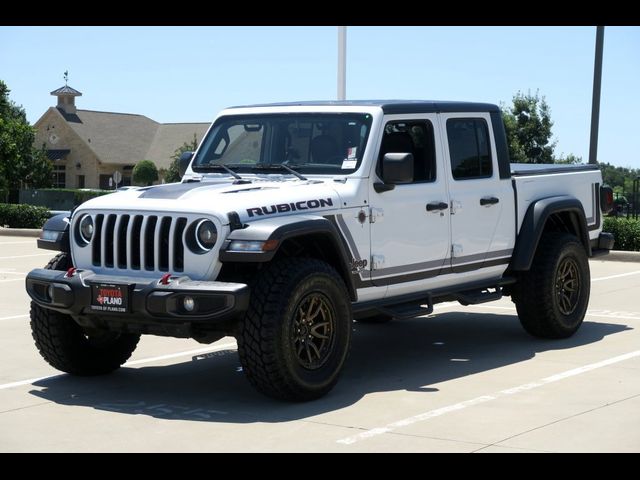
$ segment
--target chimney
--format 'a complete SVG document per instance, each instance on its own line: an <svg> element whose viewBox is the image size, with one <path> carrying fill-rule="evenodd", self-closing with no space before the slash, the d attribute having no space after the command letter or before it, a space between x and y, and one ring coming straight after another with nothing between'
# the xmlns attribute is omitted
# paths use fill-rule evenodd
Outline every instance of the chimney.
<svg viewBox="0 0 640 480"><path fill-rule="evenodd" d="M51 95L57 96L57 108L62 110L68 114L76 114L75 97L78 96L82 96L82 93L74 89L67 85L66 85L51 92Z"/></svg>

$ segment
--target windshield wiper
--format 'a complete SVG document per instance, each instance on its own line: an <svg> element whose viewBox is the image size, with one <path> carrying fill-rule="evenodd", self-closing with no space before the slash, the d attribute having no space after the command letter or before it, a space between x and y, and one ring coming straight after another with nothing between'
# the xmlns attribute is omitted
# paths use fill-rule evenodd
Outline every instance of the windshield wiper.
<svg viewBox="0 0 640 480"><path fill-rule="evenodd" d="M214 170L223 170L228 173L239 181L246 183L251 183L251 181L243 178L237 173L227 166L223 164L216 164L210 163L210 164L194 166L194 171L199 172L199 171Z"/></svg>
<svg viewBox="0 0 640 480"><path fill-rule="evenodd" d="M270 170L268 169L281 170L285 170L294 175L301 180L305 181L308 179L302 175L295 170L284 163L276 164L257 163L252 168L259 169L263 169Z"/></svg>

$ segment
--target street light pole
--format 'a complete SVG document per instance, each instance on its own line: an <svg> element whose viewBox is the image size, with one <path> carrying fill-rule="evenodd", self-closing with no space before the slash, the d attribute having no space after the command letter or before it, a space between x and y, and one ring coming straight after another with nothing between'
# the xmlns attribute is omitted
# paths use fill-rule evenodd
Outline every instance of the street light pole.
<svg viewBox="0 0 640 480"><path fill-rule="evenodd" d="M589 157L589 164L597 164L597 157L598 135L599 122L601 87L603 54L604 26L597 26L594 66L594 73L591 122Z"/></svg>
<svg viewBox="0 0 640 480"><path fill-rule="evenodd" d="M337 73L338 71L337 80L337 100L346 100L346 26L338 26L338 64Z"/></svg>

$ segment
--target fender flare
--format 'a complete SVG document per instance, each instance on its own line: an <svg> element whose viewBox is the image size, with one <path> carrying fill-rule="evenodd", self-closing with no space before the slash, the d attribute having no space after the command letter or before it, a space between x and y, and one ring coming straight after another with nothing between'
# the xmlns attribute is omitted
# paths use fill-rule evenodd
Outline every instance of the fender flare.
<svg viewBox="0 0 640 480"><path fill-rule="evenodd" d="M70 241L69 234L71 213L62 213L49 218L44 224L40 238L38 238L37 243L38 248L52 250L66 253L70 253Z"/></svg>
<svg viewBox="0 0 640 480"><path fill-rule="evenodd" d="M546 223L550 216L557 213L568 212L571 216L572 223L579 239L587 251L587 255L591 257L591 250L585 213L581 202L573 196L555 196L538 200L532 203L528 208L518 234L510 267L514 271L528 271L531 267L538 245L543 233Z"/></svg>
<svg viewBox="0 0 640 480"><path fill-rule="evenodd" d="M232 231L221 248L219 256L219 260L224 263L264 263L272 260L285 240L312 235L321 235L329 240L338 256L339 272L344 279L351 298L355 300L356 296L356 290L350 267L350 258L340 233L334 224L324 217L305 215L293 215L259 220L250 223L244 228ZM266 241L273 240L277 241L277 247L271 251L249 252L235 252L226 250L232 240L253 241Z"/></svg>

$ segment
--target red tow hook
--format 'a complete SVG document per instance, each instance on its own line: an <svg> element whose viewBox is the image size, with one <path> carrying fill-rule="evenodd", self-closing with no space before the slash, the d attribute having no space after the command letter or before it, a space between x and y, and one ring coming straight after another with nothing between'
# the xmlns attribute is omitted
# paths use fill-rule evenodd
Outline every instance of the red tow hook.
<svg viewBox="0 0 640 480"><path fill-rule="evenodd" d="M159 281L159 284L166 285L167 285L170 283L170 279L171 275L172 274L168 273L162 276Z"/></svg>
<svg viewBox="0 0 640 480"><path fill-rule="evenodd" d="M74 276L76 274L77 268L72 266L73 267L68 268L67 273L66 271L65 277L70 278Z"/></svg>

